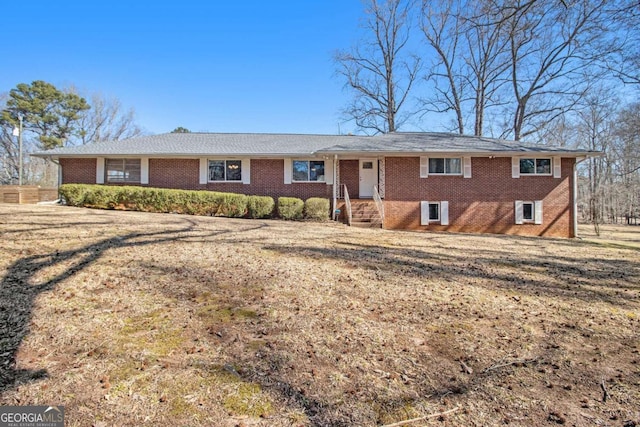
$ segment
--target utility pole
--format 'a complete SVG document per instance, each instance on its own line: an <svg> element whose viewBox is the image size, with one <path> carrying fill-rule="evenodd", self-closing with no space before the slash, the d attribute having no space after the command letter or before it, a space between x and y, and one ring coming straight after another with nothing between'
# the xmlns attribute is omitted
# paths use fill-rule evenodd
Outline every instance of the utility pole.
<svg viewBox="0 0 640 427"><path fill-rule="evenodd" d="M22 137L23 129L23 116L20 112L18 115L19 123L19 127L14 127L13 132L13 136L18 136L19 146L19 178L18 182L19 186L22 186L23 180L23 135Z"/></svg>
<svg viewBox="0 0 640 427"><path fill-rule="evenodd" d="M19 186L22 186L23 182L23 126L23 118L22 114L19 114L18 119L19 117Z"/></svg>

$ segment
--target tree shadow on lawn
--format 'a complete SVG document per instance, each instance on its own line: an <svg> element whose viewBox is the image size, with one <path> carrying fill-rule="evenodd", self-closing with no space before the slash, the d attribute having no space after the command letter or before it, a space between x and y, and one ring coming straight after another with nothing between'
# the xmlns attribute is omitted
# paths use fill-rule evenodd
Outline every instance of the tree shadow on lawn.
<svg viewBox="0 0 640 427"><path fill-rule="evenodd" d="M187 218L180 218L180 222L189 224L180 228L146 233L133 232L104 239L77 249L62 251L57 250L47 254L33 255L19 259L10 265L0 283L0 392L21 383L46 377L47 373L44 369L33 371L16 369L16 355L23 340L29 333L29 327L36 299L43 293L52 290L60 283L72 277L99 259L107 250L186 240L193 238L205 239L227 233L246 232L263 226L240 230L196 230L197 223ZM37 277L48 277L43 281L39 281ZM50 228L58 228L58 225L52 224ZM92 223L81 223L81 227Z"/></svg>
<svg viewBox="0 0 640 427"><path fill-rule="evenodd" d="M510 290L534 296L581 300L589 303L599 300L618 306L627 306L640 299L640 263L623 259L609 260L595 257L539 255L529 257L519 256L510 251L482 250L479 255L459 256L443 253L437 253L411 248L393 248L337 241L334 248L322 248L309 246L297 247L273 245L262 248L287 255L316 259L320 257L353 264L365 269L390 273L397 273L427 279L441 279L464 283L479 278L472 285ZM629 294L638 290L636 298Z"/></svg>

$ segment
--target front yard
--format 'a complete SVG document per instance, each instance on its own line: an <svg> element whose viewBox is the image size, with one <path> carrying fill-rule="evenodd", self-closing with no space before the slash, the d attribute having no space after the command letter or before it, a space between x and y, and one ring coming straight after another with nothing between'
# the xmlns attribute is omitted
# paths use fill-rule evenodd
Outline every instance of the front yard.
<svg viewBox="0 0 640 427"><path fill-rule="evenodd" d="M640 227L604 227L600 238L585 227L582 240L364 230L333 223L326 224L93 210L66 207L0 205L0 405L65 405L66 426L213 425L316 426L383 425L437 414L407 425L479 426L512 425L640 426Z"/></svg>

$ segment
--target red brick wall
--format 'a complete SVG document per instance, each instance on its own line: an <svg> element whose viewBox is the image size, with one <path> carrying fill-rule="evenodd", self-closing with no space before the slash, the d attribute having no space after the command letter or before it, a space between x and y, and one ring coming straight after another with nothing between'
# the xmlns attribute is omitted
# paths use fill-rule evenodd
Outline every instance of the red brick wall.
<svg viewBox="0 0 640 427"><path fill-rule="evenodd" d="M199 183L199 159L157 159L151 158L149 161L149 186L161 188L186 189L202 189Z"/></svg>
<svg viewBox="0 0 640 427"><path fill-rule="evenodd" d="M511 158L472 158L472 179L459 176L437 176L431 175L427 178L419 178L419 157L388 157L386 161L385 228L396 229L439 230L486 233L501 233L525 235L573 237L573 231L571 190L573 185L573 159L562 159L562 176L558 179L548 176L523 176L516 179L511 177ZM434 225L420 226L420 201L449 201L449 226ZM515 200L531 201L543 200L543 225L530 224L515 225Z"/></svg>
<svg viewBox="0 0 640 427"><path fill-rule="evenodd" d="M233 191L245 194L266 195L276 198L281 196L288 197L297 197L305 200L311 197L317 197L332 198L333 191L333 187L324 183L298 183L284 184L284 159L251 159L251 184L207 183L207 189L219 191ZM235 190L223 190L228 186L234 186Z"/></svg>
<svg viewBox="0 0 640 427"><path fill-rule="evenodd" d="M440 230L470 232L573 237L571 190L574 184L572 171L574 159L562 159L562 178L526 176L517 179L511 178L511 158L490 158L473 157L472 162L472 178L466 179L459 176L439 176L431 175L427 178L419 178L419 157L388 157L386 161L385 228L395 229ZM196 189L263 195L297 197L304 199L311 197L332 197L332 186L321 183L284 184L284 161L280 159L251 159L251 184L231 183L217 183L199 184L199 161L195 159L149 159L149 185L154 187ZM95 183L96 159L60 159L63 183ZM449 226L432 225L420 226L420 202L424 201L449 201ZM514 200L534 201L543 199L543 225L528 224L515 225ZM341 183L347 184L352 198L358 198L358 160L341 160L340 165Z"/></svg>
<svg viewBox="0 0 640 427"><path fill-rule="evenodd" d="M89 158L67 159L61 158L59 162L61 166L62 174L62 183L94 184L96 183L96 172L97 162L95 158Z"/></svg>
<svg viewBox="0 0 640 427"><path fill-rule="evenodd" d="M267 195L276 198L280 196L297 197L305 200L310 197L319 197L332 198L333 191L332 186L325 183L300 183L284 184L284 159L251 159L251 184L244 184L236 182L210 183L203 185L199 184L199 159L158 159L150 158L149 163L149 183L151 187L231 192L254 195ZM95 184L96 166L96 159L60 159L63 175L63 183L80 183Z"/></svg>
<svg viewBox="0 0 640 427"><path fill-rule="evenodd" d="M359 160L340 160L339 164L340 172L340 185L345 184L348 190L350 198L355 199L359 198Z"/></svg>

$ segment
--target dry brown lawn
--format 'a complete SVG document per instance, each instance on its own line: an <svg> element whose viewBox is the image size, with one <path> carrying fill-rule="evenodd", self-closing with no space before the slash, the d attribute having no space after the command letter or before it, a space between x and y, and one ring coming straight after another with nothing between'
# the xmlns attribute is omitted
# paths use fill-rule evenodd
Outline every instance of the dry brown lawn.
<svg viewBox="0 0 640 427"><path fill-rule="evenodd" d="M587 229L582 240L364 230L333 223L317 224L78 209L69 207L0 205L0 405L65 404L67 426L128 426L151 425L202 426L374 426L435 415L406 425L473 426L517 425L640 426L640 227L604 227L600 238Z"/></svg>

